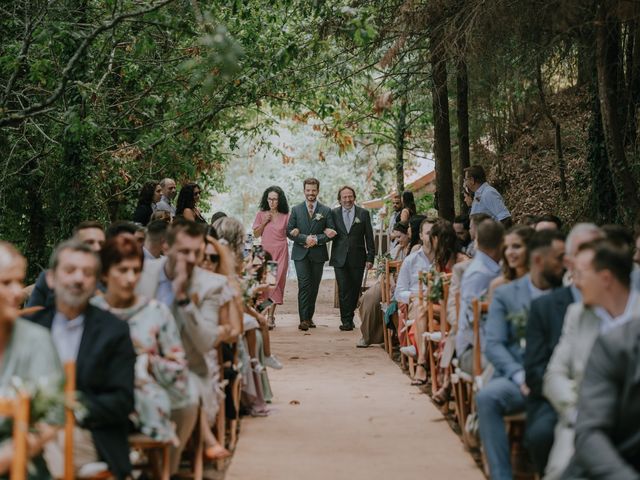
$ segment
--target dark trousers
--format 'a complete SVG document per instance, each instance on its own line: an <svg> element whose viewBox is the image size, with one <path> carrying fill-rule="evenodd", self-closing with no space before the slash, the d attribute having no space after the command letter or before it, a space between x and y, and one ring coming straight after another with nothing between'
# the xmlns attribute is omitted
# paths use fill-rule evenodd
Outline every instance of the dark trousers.
<svg viewBox="0 0 640 480"><path fill-rule="evenodd" d="M354 312L357 307L365 266L364 264L360 265L349 265L348 260L343 267L334 267L338 287L341 321L344 326L353 323L354 316Z"/></svg>
<svg viewBox="0 0 640 480"><path fill-rule="evenodd" d="M315 310L315 306L319 288L322 278L324 262L313 262L308 256L301 260L295 260L295 267L298 280L298 306L300 322L305 321L312 321Z"/></svg>
<svg viewBox="0 0 640 480"><path fill-rule="evenodd" d="M554 431L558 418L556 413L550 403L543 399L534 401L530 400L527 405L527 421L525 435L525 445L537 472L542 476L544 472L554 440Z"/></svg>

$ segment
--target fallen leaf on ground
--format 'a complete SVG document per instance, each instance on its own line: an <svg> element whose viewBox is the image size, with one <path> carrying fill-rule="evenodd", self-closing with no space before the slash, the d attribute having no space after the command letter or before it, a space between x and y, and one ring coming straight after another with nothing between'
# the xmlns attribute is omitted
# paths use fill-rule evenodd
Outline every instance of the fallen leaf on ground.
<svg viewBox="0 0 640 480"><path fill-rule="evenodd" d="M373 371L366 371L365 373L368 375L373 375L376 373Z"/></svg>
<svg viewBox="0 0 640 480"><path fill-rule="evenodd" d="M324 352L325 355L330 355L330 353L328 352Z"/></svg>
<svg viewBox="0 0 640 480"><path fill-rule="evenodd" d="M300 357L297 356L293 356L288 358L291 360L296 360L300 358Z"/></svg>
<svg viewBox="0 0 640 480"><path fill-rule="evenodd" d="M300 405L300 402L297 400L292 400L288 403L291 405Z"/></svg>

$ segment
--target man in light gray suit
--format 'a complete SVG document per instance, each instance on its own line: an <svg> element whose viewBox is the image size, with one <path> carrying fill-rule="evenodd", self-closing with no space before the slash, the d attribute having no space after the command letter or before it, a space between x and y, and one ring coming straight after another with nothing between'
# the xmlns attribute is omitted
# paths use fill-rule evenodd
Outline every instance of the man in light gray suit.
<svg viewBox="0 0 640 480"><path fill-rule="evenodd" d="M197 263L204 249L204 231L200 225L186 220L175 221L168 233L167 241L169 248L166 256L156 260L145 260L142 274L136 290L142 296L155 299L169 307L173 314L182 340L190 373L190 385L191 401L171 412L172 419L176 424L176 431L180 444L171 448L171 473L177 472L181 453L195 425L199 403L205 409L216 401L210 381L210 372L205 355L221 342L230 340L234 333L228 325L218 325L220 291L225 287L227 281L225 277L211 273L198 267Z"/></svg>
<svg viewBox="0 0 640 480"><path fill-rule="evenodd" d="M554 351L544 377L544 393L558 413L559 418L555 430L555 438L545 473L545 479L552 480L560 478L568 464L574 450L574 427L578 412L578 394L592 347L599 335L615 329L640 316L640 295L630 288L630 278L632 263L628 250L617 247L608 240L598 240L581 246L575 259L574 274L575 284L582 294L582 302L571 305L567 312L559 342Z"/></svg>
<svg viewBox="0 0 640 480"><path fill-rule="evenodd" d="M525 397L528 393L523 365L525 330L530 302L548 292L553 288L561 285L564 271L563 260L565 248L563 235L558 232L547 230L534 233L528 243L529 273L523 277L496 289L490 306L485 330L486 340L485 354L488 361L493 365L495 372L493 377L479 392L476 398L480 436L488 460L491 478L509 480L513 478L510 460L509 444L503 416L524 411L525 405Z"/></svg>

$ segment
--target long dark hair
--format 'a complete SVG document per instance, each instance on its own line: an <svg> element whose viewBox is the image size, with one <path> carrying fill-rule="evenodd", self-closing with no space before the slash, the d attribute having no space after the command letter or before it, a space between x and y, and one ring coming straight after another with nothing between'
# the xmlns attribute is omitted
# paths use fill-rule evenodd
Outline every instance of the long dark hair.
<svg viewBox="0 0 640 480"><path fill-rule="evenodd" d="M264 192L260 204L260 211L269 211L270 209L268 202L268 197L269 193L274 192L278 194L278 201L277 212L285 214L289 213L289 208L287 200L284 191L278 186L269 186Z"/></svg>
<svg viewBox="0 0 640 480"><path fill-rule="evenodd" d="M182 214L186 208L193 209L195 208L195 201L194 190L200 187L195 183L188 183L182 187L178 196L176 204L176 215L182 215Z"/></svg>
<svg viewBox="0 0 640 480"><path fill-rule="evenodd" d="M138 205L150 205L153 203L153 199L155 192L156 188L160 183L156 181L147 181L142 187L140 191L138 201Z"/></svg>
<svg viewBox="0 0 640 480"><path fill-rule="evenodd" d="M452 223L444 219L438 219L435 223L430 232L429 238L434 256L434 260L436 267L439 271L444 271L451 260L456 258L458 251L458 245L457 236L453 227ZM438 239L434 252L433 248L434 238Z"/></svg>
<svg viewBox="0 0 640 480"><path fill-rule="evenodd" d="M402 203L403 207L409 210L411 217L417 213L417 209L415 201L413 192L409 191L404 191L402 194Z"/></svg>

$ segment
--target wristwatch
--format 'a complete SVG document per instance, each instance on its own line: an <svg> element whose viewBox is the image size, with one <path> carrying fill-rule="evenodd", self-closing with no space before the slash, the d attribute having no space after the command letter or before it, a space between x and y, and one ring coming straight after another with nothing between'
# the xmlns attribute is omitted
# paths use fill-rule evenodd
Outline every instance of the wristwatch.
<svg viewBox="0 0 640 480"><path fill-rule="evenodd" d="M189 297L187 297L179 301L178 299L176 302L176 304L181 307L187 306L191 301Z"/></svg>

